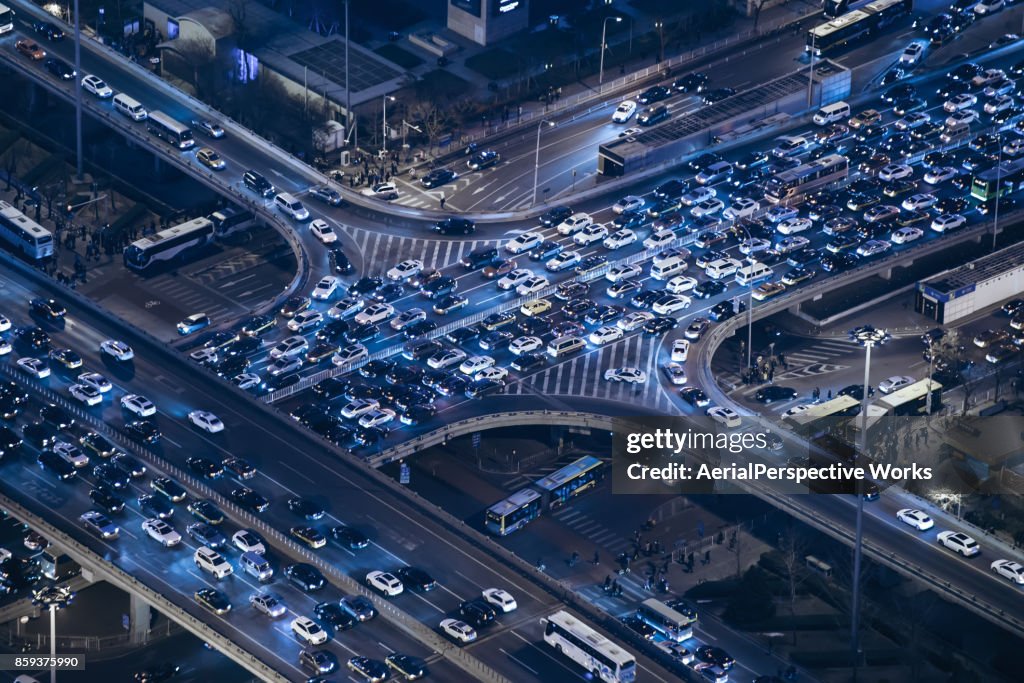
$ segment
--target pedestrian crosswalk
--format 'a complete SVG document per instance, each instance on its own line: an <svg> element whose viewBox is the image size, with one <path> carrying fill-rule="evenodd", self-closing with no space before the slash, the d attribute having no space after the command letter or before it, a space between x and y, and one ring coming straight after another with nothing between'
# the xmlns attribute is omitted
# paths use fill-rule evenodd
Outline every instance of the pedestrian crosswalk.
<svg viewBox="0 0 1024 683"><path fill-rule="evenodd" d="M838 372L850 367L837 362L842 357L861 349L857 344L842 338L835 339L820 339L809 345L790 352L785 352L786 369L777 367L773 378L776 384ZM757 386L744 385L738 373L717 368L715 374L723 385L732 388L732 392L745 396L751 395L757 391Z"/></svg>
<svg viewBox="0 0 1024 683"><path fill-rule="evenodd" d="M597 547L601 548L610 553L612 557L632 549L632 544L625 538L590 516L570 506L566 506L549 515L554 518L561 524L571 529Z"/></svg>
<svg viewBox="0 0 1024 683"><path fill-rule="evenodd" d="M356 245L362 257L366 274L374 274L383 272L402 260L413 258L422 260L425 267L441 269L458 261L469 252L483 247L496 246L502 240L445 240L400 236L380 230L372 230L341 224L341 229Z"/></svg>
<svg viewBox="0 0 1024 683"><path fill-rule="evenodd" d="M183 311L206 313L212 320L221 320L239 315L248 310L228 296L183 277L173 275L168 273L149 278L144 278L133 274L129 276L134 280L138 290L145 292L147 308L167 304ZM265 296L259 298L268 298L274 294L270 292Z"/></svg>
<svg viewBox="0 0 1024 683"><path fill-rule="evenodd" d="M538 393L548 397L576 397L619 402L631 407L642 406L645 414L656 413L673 415L682 413L673 398L664 389L657 374L659 366L657 355L661 345L661 337L634 334L615 343L589 351L535 373L512 381L504 388L504 393L514 395ZM648 372L647 380L642 385L604 380L604 371L621 366L635 366Z"/></svg>

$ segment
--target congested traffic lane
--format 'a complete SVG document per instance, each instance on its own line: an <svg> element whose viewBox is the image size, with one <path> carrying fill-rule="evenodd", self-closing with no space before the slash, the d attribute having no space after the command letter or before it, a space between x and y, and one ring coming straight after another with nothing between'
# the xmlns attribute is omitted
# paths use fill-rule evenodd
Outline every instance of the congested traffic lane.
<svg viewBox="0 0 1024 683"><path fill-rule="evenodd" d="M340 466L327 452L311 447L301 436L297 441L250 414L219 387L205 391L201 383L188 386L157 360L138 355L121 373L106 364L95 349L106 337L107 322L93 319L85 312L71 311L63 330L50 329L55 345L73 347L85 359L85 368L102 371L115 385L111 392L114 400L129 389L144 394L158 406L157 424L165 436L155 449L164 458L185 469L185 457L198 454L215 461L227 455L242 456L258 468L259 474L247 484L272 501L264 519L283 531L304 521L286 510L286 500L294 495L307 497L326 508L324 520L312 523L326 533L333 524L348 523L369 536L372 545L364 550L351 552L332 543L317 553L361 582L370 569L394 570L407 564L426 569L440 584L436 590L423 594L412 591L395 599L396 606L431 627L456 612L461 601L479 596L484 588L503 587L516 597L520 607L513 615L516 621L532 625L558 603L528 581L508 574L492 560L456 540L445 531L422 520L420 514L374 480ZM206 436L185 423L182 416L196 406L213 411L226 423L224 433ZM544 646L522 644L523 630L510 634L513 624L500 622L480 641L497 643L508 652ZM2 277L6 295L5 314L17 325L27 323L27 316L8 312L32 295L23 285ZM105 407L89 409L116 428L129 418L105 399ZM508 675L523 675L518 666L505 656L487 663ZM66 377L57 372L45 381L63 395L66 390ZM539 679L565 675L564 665L551 664L554 669L540 670ZM208 483L223 494L237 486L222 479ZM16 346L7 363L21 357L23 350ZM449 563L454 552L461 560L457 570ZM389 633L381 641L390 644L397 640Z"/></svg>

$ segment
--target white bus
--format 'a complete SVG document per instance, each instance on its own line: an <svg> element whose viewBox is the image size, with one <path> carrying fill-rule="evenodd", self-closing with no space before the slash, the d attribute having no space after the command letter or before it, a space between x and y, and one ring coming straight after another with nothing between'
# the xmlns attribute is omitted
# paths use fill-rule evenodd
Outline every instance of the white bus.
<svg viewBox="0 0 1024 683"><path fill-rule="evenodd" d="M594 680L599 680L608 683L630 683L636 679L636 661L634 656L604 636L595 631L564 610L554 613L541 622L545 624L544 633L544 640L561 654L577 663L592 675Z"/></svg>
<svg viewBox="0 0 1024 683"><path fill-rule="evenodd" d="M142 270L158 262L170 261L186 250L209 243L214 235L214 227L210 218L198 218L161 231L151 236L137 240L124 249L123 256L125 265L135 270Z"/></svg>
<svg viewBox="0 0 1024 683"><path fill-rule="evenodd" d="M772 204L794 204L803 200L803 196L815 190L844 180L848 177L849 162L847 157L837 154L830 154L815 160L810 161L794 168L774 175L765 184L765 199Z"/></svg>
<svg viewBox="0 0 1024 683"><path fill-rule="evenodd" d="M637 608L636 615L668 639L677 642L682 642L693 637L692 624L696 621L696 617L691 618L669 607L660 601L652 598L646 600Z"/></svg>
<svg viewBox="0 0 1024 683"><path fill-rule="evenodd" d="M191 149L195 143L192 132L189 127L177 121L164 113L157 111L149 112L148 121L148 130L157 137L183 150Z"/></svg>
<svg viewBox="0 0 1024 683"><path fill-rule="evenodd" d="M221 238L232 234L236 232L248 229L254 226L256 222L256 216L250 211L233 206L228 206L213 213L209 217L213 224L216 237Z"/></svg>
<svg viewBox="0 0 1024 683"><path fill-rule="evenodd" d="M0 35L13 31L14 25L13 19L14 17L14 10L4 4L0 4Z"/></svg>
<svg viewBox="0 0 1024 683"><path fill-rule="evenodd" d="M51 232L26 216L19 210L5 201L0 201L0 237L16 251L25 257L34 260L44 259L53 255L54 247L54 238Z"/></svg>

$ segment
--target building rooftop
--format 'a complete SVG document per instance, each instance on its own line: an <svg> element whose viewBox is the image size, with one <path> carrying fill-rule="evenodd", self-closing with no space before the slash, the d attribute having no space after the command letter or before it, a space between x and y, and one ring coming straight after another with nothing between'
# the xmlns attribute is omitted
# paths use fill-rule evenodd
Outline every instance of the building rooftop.
<svg viewBox="0 0 1024 683"><path fill-rule="evenodd" d="M210 32L211 36L218 41L233 34L234 30L234 21L230 14L224 10L212 7L202 7L177 16L190 18Z"/></svg>
<svg viewBox="0 0 1024 683"><path fill-rule="evenodd" d="M1024 243L1019 243L978 259L975 261L945 272L921 283L938 292L951 294L971 285L976 285L998 276L1003 275L1014 268L1024 266Z"/></svg>

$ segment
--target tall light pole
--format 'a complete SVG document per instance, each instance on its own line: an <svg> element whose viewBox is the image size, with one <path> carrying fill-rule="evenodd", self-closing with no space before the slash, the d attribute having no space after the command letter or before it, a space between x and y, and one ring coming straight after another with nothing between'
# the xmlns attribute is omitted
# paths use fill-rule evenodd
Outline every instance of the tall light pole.
<svg viewBox="0 0 1024 683"><path fill-rule="evenodd" d="M56 683L56 632L55 615L58 610L69 606L76 594L64 585L52 585L35 591L32 600L34 605L47 607L50 613L50 635L51 683Z"/></svg>
<svg viewBox="0 0 1024 683"><path fill-rule="evenodd" d="M662 20L658 19L654 25L658 32L659 40L658 65L662 62L664 58L664 48L663 29L664 25Z"/></svg>
<svg viewBox="0 0 1024 683"><path fill-rule="evenodd" d="M856 683L860 659L859 644L859 612L864 493L862 479L858 479L855 484L857 501L854 553L854 562L852 583L851 628L851 643L853 679ZM850 331L849 339L865 347L865 366L861 405L861 423L858 456L866 456L867 436L867 419L870 378L871 351L874 346L883 344L891 339L891 335L870 325L865 325Z"/></svg>
<svg viewBox="0 0 1024 683"><path fill-rule="evenodd" d="M748 327L746 370L751 369L752 347L752 317L753 301L752 297L753 287L752 279L748 284L748 304L747 308L748 316ZM747 227L743 224L739 222L734 222L734 226L740 227L744 232L746 236L748 245L752 242L752 237Z"/></svg>
<svg viewBox="0 0 1024 683"><path fill-rule="evenodd" d="M382 149L383 154L386 155L387 149L387 130L386 107L388 101L396 101L394 96L385 95L383 98L382 127L382 132L383 136Z"/></svg>
<svg viewBox="0 0 1024 683"><path fill-rule="evenodd" d="M349 54L349 0L345 0L345 79L346 101L346 125L349 130L346 130L346 139L353 139L353 150L357 144L357 137L351 103L351 94L349 76L350 71Z"/></svg>
<svg viewBox="0 0 1024 683"><path fill-rule="evenodd" d="M999 145L998 152L996 172L996 194L994 204L992 239L992 252L996 251L997 247L997 239L999 208L999 204L1001 193L1001 175L1002 153L1002 146L1001 133L997 133L996 137Z"/></svg>
<svg viewBox="0 0 1024 683"><path fill-rule="evenodd" d="M82 88L77 83L75 88L76 96L76 179L80 181L83 179L84 166L83 151L82 120ZM75 80L81 78L81 63L80 52L81 36L79 14L79 0L74 0L75 60Z"/></svg>
<svg viewBox="0 0 1024 683"><path fill-rule="evenodd" d="M537 196L539 177L539 160L541 133L544 126L553 127L556 122L544 119L538 124L536 145L535 158L535 166L532 201L531 206L535 206L537 202Z"/></svg>
<svg viewBox="0 0 1024 683"><path fill-rule="evenodd" d="M606 45L606 34L608 21L613 20L617 23L622 22L622 17L618 16L606 17L603 22L600 54L599 73L599 84L603 83L603 79L604 57Z"/></svg>
<svg viewBox="0 0 1024 683"><path fill-rule="evenodd" d="M815 35L812 31L811 36L810 58L808 83L807 104L808 108L812 107L813 95L813 79L816 53L815 50Z"/></svg>

